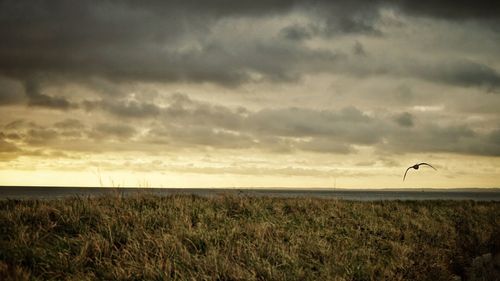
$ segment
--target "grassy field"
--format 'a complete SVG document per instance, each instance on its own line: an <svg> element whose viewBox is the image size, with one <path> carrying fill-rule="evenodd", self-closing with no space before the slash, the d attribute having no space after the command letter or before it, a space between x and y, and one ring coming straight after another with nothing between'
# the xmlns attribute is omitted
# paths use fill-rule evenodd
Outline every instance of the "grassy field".
<svg viewBox="0 0 500 281"><path fill-rule="evenodd" d="M500 203L462 201L432 201L402 202L398 201L356 202L329 199L243 198L232 196L203 197L191 196L157 197L149 195L140 195L124 198L117 196L101 198L76 198L56 200L0 200L0 280L54 279L77 280L97 279L104 280L323 280L450 280L455 275L462 276L475 257L485 253L497 252L500 248Z"/></svg>

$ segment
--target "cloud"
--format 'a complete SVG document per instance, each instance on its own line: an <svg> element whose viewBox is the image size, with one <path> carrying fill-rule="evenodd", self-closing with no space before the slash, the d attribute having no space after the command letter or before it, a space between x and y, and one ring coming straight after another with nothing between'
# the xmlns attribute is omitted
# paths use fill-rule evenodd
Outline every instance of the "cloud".
<svg viewBox="0 0 500 281"><path fill-rule="evenodd" d="M319 138L312 138L311 140L303 142L299 142L297 146L300 150L309 151L320 153L347 154L357 152L349 143L337 140L333 140L325 137L321 137Z"/></svg>
<svg viewBox="0 0 500 281"><path fill-rule="evenodd" d="M0 153L6 153L15 152L19 150L15 145L9 142L4 140L5 139L5 135L2 133L0 133Z"/></svg>
<svg viewBox="0 0 500 281"><path fill-rule="evenodd" d="M315 34L316 32L313 27L309 27L303 26L296 24L292 24L294 25L287 26L280 30L280 34L285 38L289 40L297 41L301 41L303 40L312 38Z"/></svg>
<svg viewBox="0 0 500 281"><path fill-rule="evenodd" d="M98 109L116 116L118 117L131 118L146 118L153 117L157 116L160 112L161 108L151 103L147 102L143 102L136 100L121 100L117 98L113 99L106 99L95 101L85 101L82 103L84 108L88 111L92 111Z"/></svg>
<svg viewBox="0 0 500 281"><path fill-rule="evenodd" d="M353 53L356 55L361 56L365 56L367 55L362 43L361 45L361 43L358 41L356 41L353 47Z"/></svg>
<svg viewBox="0 0 500 281"><path fill-rule="evenodd" d="M380 132L375 128L375 120L364 114L355 107L348 107L338 111L318 111L302 108L268 109L262 110L248 117L247 126L257 133L288 137L329 137L333 139L337 138L355 144L368 144L377 142L380 136Z"/></svg>
<svg viewBox="0 0 500 281"><path fill-rule="evenodd" d="M256 145L254 141L249 135L240 132L228 131L201 126L182 127L176 126L167 126L160 129L152 129L148 137L154 142L167 144L180 148L189 148L195 145L220 149L233 149L250 148Z"/></svg>
<svg viewBox="0 0 500 281"><path fill-rule="evenodd" d="M123 123L120 116L95 123L91 120L69 118L44 126L22 119L4 124L2 135L6 142L14 144L24 151L31 151L35 149L51 149L55 151L155 151L159 149L171 151L198 151L205 148L215 149L256 150L268 153L296 153L300 152L338 154L356 154L360 147L370 147L383 154L432 152L496 156L500 154L500 134L498 129L479 130L464 123L436 122L435 118L424 112L418 113L419 123L414 122L416 117L407 111L398 114L376 113L367 114L355 107L347 107L335 110L321 110L302 107L267 108L259 110L250 110L242 108L234 108L192 99L188 95L176 94L167 99L171 102L160 108L156 116L143 118L140 129L129 122Z"/></svg>
<svg viewBox="0 0 500 281"><path fill-rule="evenodd" d="M9 138L5 137L3 133L0 132L0 160L5 162L16 159L20 151L20 149L14 144L9 141L4 140Z"/></svg>
<svg viewBox="0 0 500 281"><path fill-rule="evenodd" d="M82 1L70 4L64 1L39 1L26 4L15 4L10 1L1 1L0 8L3 12L3 23L0 33L5 47L0 49L0 73L25 80L31 76L51 74L70 79L79 79L98 76L114 80L211 82L230 85L248 79L247 70L256 67L239 62L239 56L249 56L243 53L232 56L216 43L210 43L207 36L211 27L220 19L230 17L258 16L289 11L294 5L291 1L261 2L251 5L241 4L237 5L217 3L194 2L190 3L151 1L138 5L132 1L109 1L105 3L97 1ZM65 101L39 94L36 86L28 81L27 92L34 105L60 108L69 106ZM193 46L189 45L188 35L196 38ZM190 48L200 44L202 48Z"/></svg>
<svg viewBox="0 0 500 281"><path fill-rule="evenodd" d="M401 153L420 152L439 152L463 154L496 156L500 156L500 144L494 140L495 131L488 133L479 133L472 129L464 125L459 125L439 126L431 123L426 124L407 132L394 131L386 136L386 143L381 143L377 146L383 150Z"/></svg>
<svg viewBox="0 0 500 281"><path fill-rule="evenodd" d="M54 127L63 130L80 130L85 128L85 126L82 122L77 119L71 118L69 118L62 121L57 121L59 122L54 123Z"/></svg>
<svg viewBox="0 0 500 281"><path fill-rule="evenodd" d="M22 85L15 80L0 76L0 106L19 104L24 103L24 97L23 93L24 91Z"/></svg>
<svg viewBox="0 0 500 281"><path fill-rule="evenodd" d="M420 15L435 18L457 20L467 20L471 19L482 20L487 20L491 19L498 20L498 16L500 13L500 5L495 1L491 1L487 0L477 1L472 5L466 1L453 1L449 0L441 1L419 1L406 0L402 1L386 1L408 14L418 16Z"/></svg>
<svg viewBox="0 0 500 281"><path fill-rule="evenodd" d="M382 35L382 32L375 27L374 28L374 23L378 16L369 14L370 15L363 15L355 17L332 17L328 19L327 23L327 27L324 33L328 36L333 36L339 34L360 34L375 35L377 36Z"/></svg>
<svg viewBox="0 0 500 281"><path fill-rule="evenodd" d="M429 80L440 81L453 85L460 86L474 86L483 87L491 91L497 91L500 87L500 74L494 69L484 64L466 60L458 60L456 61L444 62L440 64L433 65L426 69L423 68L418 71L421 76Z"/></svg>
<svg viewBox="0 0 500 281"><path fill-rule="evenodd" d="M45 107L49 108L56 109L66 110L73 106L71 104L68 100L60 97L54 97L47 95L41 93L38 83L32 80L27 80L25 83L25 93L28 99L28 105L30 106Z"/></svg>
<svg viewBox="0 0 500 281"><path fill-rule="evenodd" d="M446 58L436 58L432 60L425 59L417 60L407 57L396 60L383 60L374 56L366 56L365 48L360 48L355 45L354 51L356 55L336 61L339 63L332 66L332 71L341 74L346 74L360 79L369 77L388 78L417 78L420 80L457 87L476 87L485 90L489 92L498 93L500 88L500 73L493 68L483 63L454 57Z"/></svg>
<svg viewBox="0 0 500 281"><path fill-rule="evenodd" d="M37 128L34 128L30 129L26 132L26 136L24 141L30 145L35 146L43 146L52 141L58 139L58 135L59 135L57 131L51 128L41 127Z"/></svg>
<svg viewBox="0 0 500 281"><path fill-rule="evenodd" d="M396 123L403 127L412 127L414 126L413 115L407 112L405 112L396 116L394 120L395 120Z"/></svg>
<svg viewBox="0 0 500 281"><path fill-rule="evenodd" d="M500 146L500 129L495 129L497 130L493 130L489 135L489 139L492 143Z"/></svg>
<svg viewBox="0 0 500 281"><path fill-rule="evenodd" d="M403 76L394 65L378 65L372 61L364 61L361 66L344 65L345 55L340 51L299 42L319 37L329 41L341 36L364 36L383 35L384 23L381 19L381 10L392 9L397 13L450 20L492 18L499 6L490 3L472 6L453 2L416 4L411 1L281 1L257 1L235 5L228 1L167 1L151 0L139 4L132 1L80 1L73 3L58 0L23 3L1 0L2 22L0 34L3 44L0 50L0 74L24 82L29 105L57 109L75 108L70 99L44 93L43 88L48 80L76 81L86 83L93 79L109 80L115 83L136 82L163 82L214 83L228 87L237 87L245 83L264 82L296 82L305 76L324 72L346 74L389 73L396 76ZM423 79L459 85L498 88L499 75L493 67L473 61L433 67L428 71L424 68L406 72L407 76L418 75ZM105 100L108 110L123 116L140 117L156 110L151 107L142 109L139 104L117 105ZM0 104L20 103L13 95L0 92ZM355 40L354 55L364 55L367 47ZM258 33L253 32L252 26L261 26Z"/></svg>
<svg viewBox="0 0 500 281"><path fill-rule="evenodd" d="M318 169L302 167L291 167L289 166L281 168L271 167L243 166L234 166L216 167L208 167L204 166L198 167L194 166L169 166L168 169L173 171L185 173L219 174L255 175L270 175L288 176L326 177L330 177L334 172L336 175L349 176L357 176L361 175L343 171L338 171L334 169Z"/></svg>
<svg viewBox="0 0 500 281"><path fill-rule="evenodd" d="M90 134L91 137L98 139L102 139L111 138L121 140L127 140L134 136L137 132L133 127L128 125L122 124L116 124L100 123L95 126Z"/></svg>

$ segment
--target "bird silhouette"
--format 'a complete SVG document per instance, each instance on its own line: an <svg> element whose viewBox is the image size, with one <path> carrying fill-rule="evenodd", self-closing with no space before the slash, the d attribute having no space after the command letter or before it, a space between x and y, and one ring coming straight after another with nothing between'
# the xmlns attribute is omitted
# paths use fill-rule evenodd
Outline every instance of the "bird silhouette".
<svg viewBox="0 0 500 281"><path fill-rule="evenodd" d="M409 170L412 168L416 170L420 169L419 168L419 166L423 165L428 166L434 169L434 170L438 170L431 165L427 163L421 162L423 163L419 163L414 165L407 168L404 175L403 180L404 181L408 171Z"/></svg>

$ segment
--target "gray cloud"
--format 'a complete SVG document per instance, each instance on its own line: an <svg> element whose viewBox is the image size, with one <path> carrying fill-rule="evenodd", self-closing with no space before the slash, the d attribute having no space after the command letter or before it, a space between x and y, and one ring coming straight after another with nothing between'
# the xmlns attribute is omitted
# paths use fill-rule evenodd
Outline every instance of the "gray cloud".
<svg viewBox="0 0 500 281"><path fill-rule="evenodd" d="M480 134L472 129L464 125L439 126L431 124L426 124L407 133L395 131L385 137L387 137L387 143L378 145L381 149L389 151L394 151L402 153L415 152L442 152L464 154L500 156L500 143L493 141L495 132L488 134Z"/></svg>
<svg viewBox="0 0 500 281"><path fill-rule="evenodd" d="M49 108L65 110L69 109L72 106L69 101L63 98L59 97L54 97L46 95L41 93L38 83L32 80L27 80L25 83L25 93L28 99L28 105L31 106L45 107Z"/></svg>
<svg viewBox="0 0 500 281"><path fill-rule="evenodd" d="M315 35L316 31L314 27L312 26L304 26L296 24L292 24L294 25L287 26L280 30L280 35L289 40L298 41L309 39Z"/></svg>
<svg viewBox="0 0 500 281"><path fill-rule="evenodd" d="M363 44L362 44L358 41L356 41L353 47L353 52L355 55L362 56L366 56L366 52L364 48Z"/></svg>
<svg viewBox="0 0 500 281"><path fill-rule="evenodd" d="M396 115L368 115L353 106L337 110L315 110L307 108L271 108L254 111L241 108L236 109L191 99L185 95L176 94L170 97L170 104L162 107L156 117L144 117L142 134L134 126L113 120L90 125L76 119L67 119L55 122L50 126L42 126L32 122L18 120L4 125L2 139L17 144L25 151L32 151L31 147L58 150L112 151L119 150L154 150L158 147L188 150L200 148L227 149L255 149L275 153L291 153L299 151L340 154L356 153L356 146L370 146L383 153L436 152L496 156L500 155L500 135L499 130L480 131L464 124L435 125L433 118L419 118L419 122L415 123L413 114L406 112Z"/></svg>
<svg viewBox="0 0 500 281"><path fill-rule="evenodd" d="M4 78L6 77L0 77L0 106L7 105L19 104L24 102L24 91L21 84L16 82L15 80Z"/></svg>
<svg viewBox="0 0 500 281"><path fill-rule="evenodd" d="M378 14L376 9L362 15L352 14L348 11L345 15L340 9L335 9L335 14L324 17L327 19L322 20L318 19L317 22L302 25L295 23L281 29L279 34L288 40L297 41L301 41L317 37L329 39L344 35L364 35L379 36L383 33L374 26L378 18Z"/></svg>
<svg viewBox="0 0 500 281"><path fill-rule="evenodd" d="M191 99L186 95L179 94L171 95L171 102L168 107L165 108L163 114L166 122L176 123L180 123L184 125L191 125L202 126L210 128L221 128L229 130L239 130L243 125L246 109L242 108L239 108L235 110L222 106L199 102Z"/></svg>
<svg viewBox="0 0 500 281"><path fill-rule="evenodd" d="M452 85L463 86L480 86L492 91L497 91L500 87L500 74L494 69L486 65L471 61L461 60L462 61L445 62L441 64L432 66L426 69L420 69L420 75L428 80L441 81Z"/></svg>
<svg viewBox="0 0 500 281"><path fill-rule="evenodd" d="M409 113L407 111L396 116L394 120L395 120L396 123L403 127L413 127L414 125L413 116Z"/></svg>
<svg viewBox="0 0 500 281"><path fill-rule="evenodd" d="M56 130L49 128L41 127L37 127L39 128L34 128L30 129L26 132L26 136L24 141L30 145L35 146L41 146L45 145L50 142L57 139L59 134Z"/></svg>
<svg viewBox="0 0 500 281"><path fill-rule="evenodd" d="M500 129L496 129L490 133L488 137L492 144L499 146L500 146Z"/></svg>
<svg viewBox="0 0 500 281"><path fill-rule="evenodd" d="M4 140L4 134L0 132L0 160L3 161L8 161L16 159L18 154L20 150L16 145L8 141Z"/></svg>
<svg viewBox="0 0 500 281"><path fill-rule="evenodd" d="M58 129L65 130L80 130L85 128L85 125L80 121L76 119L70 118L54 123L54 127Z"/></svg>
<svg viewBox="0 0 500 281"><path fill-rule="evenodd" d="M498 20L500 13L500 4L496 1L485 0L479 1L475 1L473 5L467 1L454 1L450 0L440 1L419 1L405 0L403 1L389 1L393 5L406 13L413 15L421 15L436 18L459 20L477 19L480 20Z"/></svg>
<svg viewBox="0 0 500 281"><path fill-rule="evenodd" d="M18 151L18 148L13 144L9 142L4 140L5 139L5 135L4 134L0 132L0 153L5 153L14 152Z"/></svg>
<svg viewBox="0 0 500 281"><path fill-rule="evenodd" d="M494 93L498 93L500 89L500 73L486 64L469 60L458 58L436 59L431 62L409 58L404 59L397 61L382 61L375 57L360 55L358 54L354 57L350 57L338 62L338 64L333 66L334 71L338 73L349 74L353 76L364 78L365 77L378 76L414 78L436 83L460 87L478 87ZM407 98L411 96L410 92L405 90ZM366 51L363 49L358 49L361 55Z"/></svg>
<svg viewBox="0 0 500 281"><path fill-rule="evenodd" d="M11 1L1 1L0 6L2 19L0 57L0 72L15 77L25 78L40 73L53 73L71 79L73 75L79 79L83 76L100 76L118 80L191 81L208 81L226 84L236 83L246 78L246 67L226 65L218 70L218 59L228 59L228 54L218 47L207 45L199 52L184 53L179 45L186 34L202 37L217 19L222 17L260 15L289 10L294 5L291 1L260 2L251 5L239 4L194 2L190 3L154 1L147 1L139 5L132 1L109 1L105 3L94 1L81 1L71 4L65 1L40 1L29 3L15 3ZM31 85L27 85L27 90L34 99L34 104L48 105L57 107L63 105L62 100L51 100L44 96L31 94Z"/></svg>
<svg viewBox="0 0 500 281"><path fill-rule="evenodd" d="M157 116L160 112L161 108L151 103L134 100L104 99L105 100L91 101L84 101L83 106L86 110L91 111L98 109L116 116L118 117L131 118L147 118Z"/></svg>
<svg viewBox="0 0 500 281"><path fill-rule="evenodd" d="M19 3L5 0L0 2L2 25L0 29L0 74L22 80L25 84L30 105L61 109L67 109L73 106L67 99L41 93L39 82L32 81L33 77L53 75L61 79L82 81L98 77L118 82L129 81L157 81L166 82L185 81L197 83L211 82L233 87L254 80L256 73L262 80L281 81L296 81L305 74L332 70L339 55L330 51L311 48L292 42L318 36L332 37L342 34L381 34L376 25L382 8L391 7L411 15L422 15L447 19L467 19L496 18L498 5L488 2L472 5L452 2L416 4L411 1L279 1L255 1L236 5L229 1L144 1L140 3L133 1L80 1L76 2L58 1L40 1ZM293 23L281 30L282 37L269 36L267 40L255 39L247 44L228 45L227 43L245 39L245 34L225 34L214 39L214 26L221 21L245 18L250 21L257 21L268 16L283 16L300 10L309 17L311 23L304 25ZM498 74L492 67L471 63L454 65L445 70L436 70L436 78L421 74L428 79L438 79L456 84L498 87ZM144 114L143 110L130 105L123 113L116 107L116 113L125 115ZM0 94L0 100L12 103L12 95ZM362 55L363 49L357 45L355 52Z"/></svg>
<svg viewBox="0 0 500 281"><path fill-rule="evenodd" d="M354 17L332 17L328 19L327 23L327 27L324 33L328 36L334 36L338 34L360 34L377 35L377 36L382 34L381 31L374 27L374 23L378 16L371 13L368 15L362 15Z"/></svg>
<svg viewBox="0 0 500 281"><path fill-rule="evenodd" d="M470 117L475 123L448 122L465 116L462 111L443 113L433 121L410 108L418 103L431 106L438 101L453 111L469 100L448 102L454 92L475 92L470 87L500 93L498 53L477 54L474 48L447 50L448 44L435 49L432 40L441 34L410 33L439 27L448 32L450 21L458 29L471 27L489 36L498 20L498 4L482 1L472 5L463 2L365 1L251 1L236 4L228 1L47 1L0 1L0 105L7 106L24 104L34 111L42 109L76 110L72 120L63 112L52 112L47 127L31 123L38 115L6 125L2 141L19 147L63 147L64 142L84 147L86 143L100 144L103 151L121 143L121 150L138 149L155 142L160 146L180 148L204 147L228 149L257 149L279 153L299 151L346 154L355 153L359 146L369 146L384 152L442 152L485 155L499 155L499 132L491 129L498 116L493 95L467 106L480 106ZM156 98L143 95L140 86L165 87L166 91L188 90L194 83L201 87L195 91L205 91L204 100L224 96L217 90L249 94L242 97L229 97L227 103L266 96L265 101L254 107L238 108L196 100L180 94L168 97L162 91ZM398 108L380 109L384 101L374 101L384 84L395 80L409 87L400 89ZM399 41L414 35L430 39L427 45L409 46ZM403 24L419 22L410 17L426 17L427 27L413 29ZM303 105L290 99L281 104L282 99L301 94L301 100L311 99ZM448 93L428 99L436 89L451 89ZM383 18L386 7L395 18ZM356 100L346 95L360 90ZM75 93L63 87L75 84ZM389 23L403 18L398 26Z"/></svg>
<svg viewBox="0 0 500 281"><path fill-rule="evenodd" d="M101 123L96 125L93 130L90 134L90 136L97 139L114 138L125 140L125 141L129 139L137 133L135 129L131 126L123 124L115 124Z"/></svg>
<svg viewBox="0 0 500 281"><path fill-rule="evenodd" d="M301 108L293 108L266 110L260 111L248 117L247 123L249 128L260 134L269 134L288 137L321 137L328 136L334 139L337 137L354 144L368 144L377 142L381 133L375 129L375 121L354 107L349 107L337 112L333 111L317 111Z"/></svg>
<svg viewBox="0 0 500 281"><path fill-rule="evenodd" d="M352 153L356 151L350 144L342 141L337 140L333 140L326 137L320 137L318 138L314 138L308 141L304 142L299 142L296 147L301 150L322 153L347 154Z"/></svg>
<svg viewBox="0 0 500 281"><path fill-rule="evenodd" d="M160 129L153 129L150 133L149 137L151 141L158 143L164 143L175 147L188 148L193 145L209 147L221 149L230 149L249 148L255 146L255 142L249 135L238 132L220 130L202 126L193 126L189 127L169 126L167 125Z"/></svg>

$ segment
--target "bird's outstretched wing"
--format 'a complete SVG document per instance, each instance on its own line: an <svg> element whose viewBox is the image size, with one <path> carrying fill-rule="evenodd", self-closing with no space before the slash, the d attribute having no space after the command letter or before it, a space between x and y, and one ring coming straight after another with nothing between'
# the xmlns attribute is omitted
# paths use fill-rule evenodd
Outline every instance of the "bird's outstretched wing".
<svg viewBox="0 0 500 281"><path fill-rule="evenodd" d="M427 163L423 162L418 164L420 166L421 165L425 165L430 167L437 171L438 170L431 165Z"/></svg>
<svg viewBox="0 0 500 281"><path fill-rule="evenodd" d="M403 181L404 181L408 171L409 170L413 167L408 167L410 168L407 168L404 174Z"/></svg>

